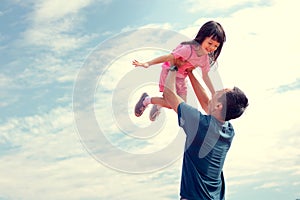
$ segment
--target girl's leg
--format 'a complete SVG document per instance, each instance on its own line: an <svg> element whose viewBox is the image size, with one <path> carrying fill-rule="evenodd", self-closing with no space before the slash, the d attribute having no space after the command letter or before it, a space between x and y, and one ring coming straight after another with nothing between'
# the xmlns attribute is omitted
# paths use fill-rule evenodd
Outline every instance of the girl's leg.
<svg viewBox="0 0 300 200"><path fill-rule="evenodd" d="M160 109L163 107L171 108L170 107L165 101L162 97L153 97L151 100L151 102L153 105L151 109L149 114L149 118L151 121L155 121L156 119L160 114ZM161 70L159 84L159 91L163 93L165 81L168 73L169 63L164 63Z"/></svg>
<svg viewBox="0 0 300 200"><path fill-rule="evenodd" d="M153 97L152 99L151 97L151 102L153 105L151 109L149 114L149 118L151 121L155 121L158 116L160 115L160 111L162 107L165 107L170 108L166 102L162 97Z"/></svg>
<svg viewBox="0 0 300 200"><path fill-rule="evenodd" d="M171 108L168 103L167 103L163 97L151 97L146 93L144 93L141 97L135 108L135 115L139 117L140 116L141 116L144 111L149 104L154 104L154 105L150 112L150 116L149 117L151 121L154 121L157 116L159 115L159 111L161 107L165 107L171 109ZM186 102L187 96L187 87L185 78L176 78L176 91L179 96ZM168 73L168 69L162 67L162 69L160 77L159 87L161 92L163 91L164 87L165 80Z"/></svg>
<svg viewBox="0 0 300 200"><path fill-rule="evenodd" d="M170 108L170 107L162 97L153 97L151 98L147 93L143 93L140 99L137 103L135 107L135 114L137 117L141 116L146 108L149 104L153 104L155 107L152 108L150 112L150 116L149 117L151 121L154 121L157 116L158 116L159 112L159 110L158 107L167 107ZM168 73L168 69L166 67L162 66L161 75L160 73L159 88L159 89L161 93L164 89L164 83ZM159 106L157 107L156 105L157 105Z"/></svg>
<svg viewBox="0 0 300 200"><path fill-rule="evenodd" d="M161 106L161 107L165 107L170 109L171 108L168 103L167 103L163 97L152 97L151 100L151 104L155 104Z"/></svg>
<svg viewBox="0 0 300 200"><path fill-rule="evenodd" d="M186 103L187 95L187 87L186 80L187 79L183 78L176 77L176 92ZM160 92L163 92L166 78L168 74L169 70L168 68L164 67L163 66L161 71L159 85ZM162 107L171 108L168 104L164 99L163 97L152 97L151 100L151 104L155 104L160 106Z"/></svg>

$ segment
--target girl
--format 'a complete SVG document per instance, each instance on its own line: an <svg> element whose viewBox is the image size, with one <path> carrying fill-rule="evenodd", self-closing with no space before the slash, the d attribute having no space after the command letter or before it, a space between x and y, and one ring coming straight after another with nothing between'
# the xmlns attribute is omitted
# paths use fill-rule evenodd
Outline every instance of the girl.
<svg viewBox="0 0 300 200"><path fill-rule="evenodd" d="M202 71L202 78L212 95L216 92L208 75L210 68L216 61L221 52L224 43L226 39L225 33L222 27L218 22L212 21L208 21L202 26L194 39L180 44L169 54L158 57L150 61L142 63L135 60L131 63L137 67L142 67L147 68L152 65L163 63L159 84L159 91L163 92L166 77L171 66L178 66L178 71L176 79L176 92L186 103L187 91L187 87L185 78L187 77L187 69L193 69L197 67L200 67ZM161 106L169 108L169 106L162 97L150 97L147 93L143 93L135 108L135 114L137 117L141 116L146 108L150 104L154 104L150 112L149 120L154 121L159 114Z"/></svg>

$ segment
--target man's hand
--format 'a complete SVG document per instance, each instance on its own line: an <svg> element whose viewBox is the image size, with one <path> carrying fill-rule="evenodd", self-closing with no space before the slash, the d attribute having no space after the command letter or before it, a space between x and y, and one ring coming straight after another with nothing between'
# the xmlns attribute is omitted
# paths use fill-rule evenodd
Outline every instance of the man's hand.
<svg viewBox="0 0 300 200"><path fill-rule="evenodd" d="M192 73L192 71L196 68L194 67L190 67L192 68L187 68L185 71L188 73Z"/></svg>
<svg viewBox="0 0 300 200"><path fill-rule="evenodd" d="M187 62L188 61L184 61L180 59L174 59L174 65L178 67L179 68Z"/></svg>

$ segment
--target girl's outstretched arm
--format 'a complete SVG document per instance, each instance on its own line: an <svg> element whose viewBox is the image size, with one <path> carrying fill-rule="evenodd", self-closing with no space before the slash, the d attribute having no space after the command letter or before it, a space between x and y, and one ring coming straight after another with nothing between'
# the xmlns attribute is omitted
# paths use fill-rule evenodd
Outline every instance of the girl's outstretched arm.
<svg viewBox="0 0 300 200"><path fill-rule="evenodd" d="M149 66L165 62L171 62L171 66L172 66L174 62L174 58L173 54L168 54L166 55L165 55L155 58L154 59L144 63L140 62L136 60L132 61L132 65L135 65L135 67L139 67L140 66L146 68L150 67Z"/></svg>

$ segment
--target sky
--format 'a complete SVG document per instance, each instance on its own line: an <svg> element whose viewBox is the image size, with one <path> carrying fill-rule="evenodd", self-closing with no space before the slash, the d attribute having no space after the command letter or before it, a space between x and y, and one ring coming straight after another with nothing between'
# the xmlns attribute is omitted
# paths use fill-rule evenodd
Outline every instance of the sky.
<svg viewBox="0 0 300 200"><path fill-rule="evenodd" d="M0 200L29 199L70 199L74 200L123 199L159 199L166 200L179 199L179 191L184 140L184 134L178 126L176 115L172 110L164 109L156 122L148 120L149 107L139 119L133 113L135 103L144 91L152 96L161 95L158 91L159 65L148 68L134 68L130 63L135 59L144 62L169 52L182 41L193 39L201 26L210 19L221 23L226 33L226 41L218 61L218 68L210 70L210 75L217 89L237 86L245 92L250 104L242 117L232 121L236 134L224 165L224 172L226 184L226 200L245 200L293 200L300 199L300 121L299 117L300 81L300 62L298 58L300 42L299 11L299 2L295 0L243 0L239 1L227 0L146 1L128 0L74 0L70 1L50 0L2 0L0 6L0 184ZM201 110L189 86L188 103ZM200 72L196 70L197 77L201 81Z"/></svg>

